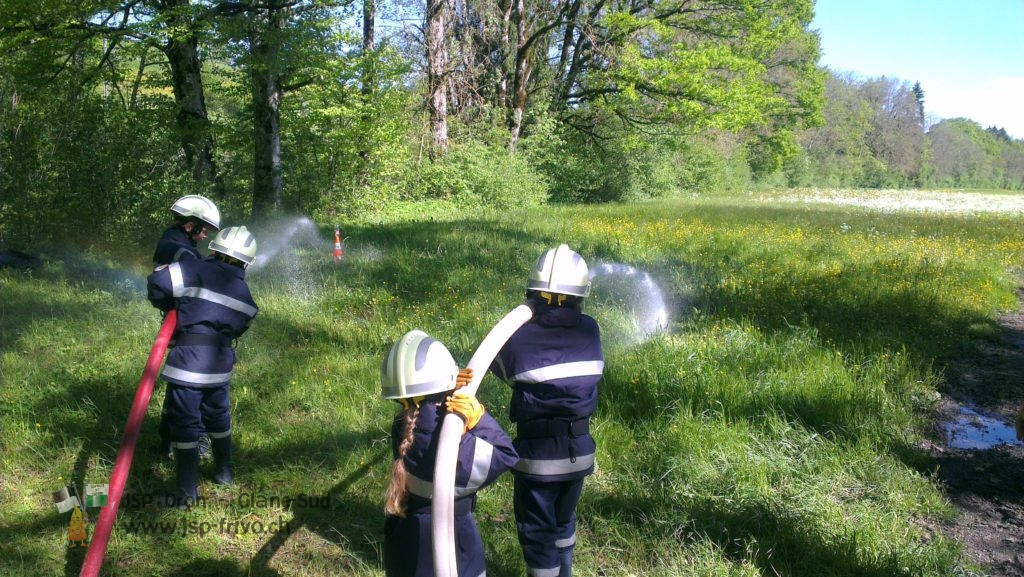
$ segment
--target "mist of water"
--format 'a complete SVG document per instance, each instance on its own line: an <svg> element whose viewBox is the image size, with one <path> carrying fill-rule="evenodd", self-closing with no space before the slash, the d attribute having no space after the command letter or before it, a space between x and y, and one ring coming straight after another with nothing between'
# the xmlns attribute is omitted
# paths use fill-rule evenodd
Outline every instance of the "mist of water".
<svg viewBox="0 0 1024 577"><path fill-rule="evenodd" d="M616 312L612 316L619 321L612 324L623 333L625 338L632 343L639 343L667 329L669 322L669 313L664 294L660 286L650 274L631 265L619 263L601 263L591 268L592 288L591 299L601 303L608 307L608 312ZM602 319L602 327L607 325L606 319Z"/></svg>
<svg viewBox="0 0 1024 577"><path fill-rule="evenodd" d="M258 248L256 260L250 266L250 270L257 270L276 260L283 256L294 257L293 253L298 249L309 249L315 251L321 251L326 255L331 254L332 242L321 237L313 221L307 217L302 216L276 220L260 225L254 225L251 229L257 240Z"/></svg>
<svg viewBox="0 0 1024 577"><path fill-rule="evenodd" d="M333 239L321 235L313 221L304 216L277 219L263 223L253 224L250 228L258 243L256 260L248 267L248 274L253 278L272 282L274 287L290 297L305 300L312 300L322 293L324 278L324 263L333 261Z"/></svg>

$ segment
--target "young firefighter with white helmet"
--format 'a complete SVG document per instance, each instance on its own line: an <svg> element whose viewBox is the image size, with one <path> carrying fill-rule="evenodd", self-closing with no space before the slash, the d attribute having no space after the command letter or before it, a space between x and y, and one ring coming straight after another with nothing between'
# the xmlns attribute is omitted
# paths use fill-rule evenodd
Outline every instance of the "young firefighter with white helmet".
<svg viewBox="0 0 1024 577"><path fill-rule="evenodd" d="M166 229L158 242L152 259L156 265L167 265L180 260L203 258L198 249L198 242L205 239L209 231L217 231L220 226L220 212L214 203L207 198L197 195L186 195L176 200L170 208L174 221L170 227ZM170 440L166 414L169 401L169 390L165 390L159 426L160 444L155 448L158 455L167 455L170 451ZM209 442L204 432L201 436L201 452L206 453Z"/></svg>
<svg viewBox="0 0 1024 577"><path fill-rule="evenodd" d="M220 212L214 203L208 198L198 195L186 195L175 201L169 210L173 213L174 222L163 234L157 245L153 258L156 265L169 264L185 258L202 258L197 247L199 241L204 240L209 232L220 229Z"/></svg>
<svg viewBox="0 0 1024 577"><path fill-rule="evenodd" d="M589 431L589 418L598 407L597 386L603 374L604 362L598 325L594 319L580 312L582 301L590 292L589 268L583 258L564 244L542 253L530 275L527 286L527 301L534 313L533 318L514 333L499 352L491 366L491 371L512 387L510 418L516 425L515 447L521 458L514 468L514 510L519 538L529 577L571 577L576 535L576 507L582 492L584 478L594 471L596 444Z"/></svg>
<svg viewBox="0 0 1024 577"><path fill-rule="evenodd" d="M518 461L511 440L474 396L456 393L455 389L470 382L473 372L468 368L461 371L445 346L422 331L414 330L407 333L392 347L381 367L382 397L397 401L402 407L392 423L392 446L394 459L391 478L385 497L384 569L387 577L434 577L431 503L438 438L446 412L457 413L465 422L465 431L460 440L455 481L454 521L457 557L456 566L459 577L478 577L486 573L483 544L473 516L477 491L492 483Z"/></svg>
<svg viewBox="0 0 1024 577"><path fill-rule="evenodd" d="M249 327L258 310L245 279L245 268L255 260L257 241L245 226L222 229L210 243L211 256L204 259L188 259L157 267L148 278L148 297L153 305L163 311L176 310L178 317L173 347L168 354L161 376L167 384L169 394L168 423L176 468L176 506L187 506L198 498L199 437L204 425L211 439L215 468L214 481L219 484L232 484L230 395L229 388L236 357L233 344Z"/></svg>

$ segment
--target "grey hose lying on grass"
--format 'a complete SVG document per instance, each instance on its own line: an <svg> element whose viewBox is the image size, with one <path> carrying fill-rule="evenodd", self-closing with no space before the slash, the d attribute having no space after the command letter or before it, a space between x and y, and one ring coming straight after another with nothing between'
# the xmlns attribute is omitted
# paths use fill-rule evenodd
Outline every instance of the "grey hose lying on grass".
<svg viewBox="0 0 1024 577"><path fill-rule="evenodd" d="M457 577L454 526L454 489L459 446L464 427L463 419L454 413L448 413L443 420L435 463L432 503L432 528L435 577ZM510 337L533 317L532 309L524 304L512 310L494 326L477 348L467 366L473 370L472 381L462 390L469 395L475 395L482 379L494 358Z"/></svg>

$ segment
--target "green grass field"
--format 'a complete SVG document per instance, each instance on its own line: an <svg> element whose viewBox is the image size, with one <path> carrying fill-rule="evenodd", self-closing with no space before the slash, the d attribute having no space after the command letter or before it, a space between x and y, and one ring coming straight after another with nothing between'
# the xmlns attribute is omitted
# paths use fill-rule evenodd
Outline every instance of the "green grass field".
<svg viewBox="0 0 1024 577"><path fill-rule="evenodd" d="M882 212L851 205L806 204L741 196L632 205L573 207L346 226L346 258L336 265L330 255L333 223L320 224L323 245L286 250L248 276L261 312L241 342L232 392L238 486L223 488L203 480L203 504L192 511L162 510L144 501L173 489L173 463L152 453L163 386L158 384L145 423L103 569L104 575L352 575L381 575L382 497L390 465L388 426L397 405L379 399L379 365L390 345L407 330L420 327L443 341L463 364L493 324L522 300L528 270L542 250L566 241L595 268L601 263L627 264L660 286L668 316L667 331L644 336L629 289L640 277L597 276L586 310L603 326L607 362L594 429L599 446L598 471L588 480L580 508L577 574L667 576L939 576L980 574L961 554L959 545L932 528L955 513L931 477L929 459L916 449L947 360L978 339L992 338L997 312L1014 308L1024 249L1021 214ZM68 546L69 513L58 514L50 494L69 483L107 483L136 387L161 319L143 295L150 245L133 249L48 250L40 270L0 272L0 575L77 575L87 549ZM487 547L490 576L524 575L511 512L511 477L482 493L476 516ZM507 424L508 390L488 376L479 393L491 413ZM91 534L100 509L88 509Z"/></svg>

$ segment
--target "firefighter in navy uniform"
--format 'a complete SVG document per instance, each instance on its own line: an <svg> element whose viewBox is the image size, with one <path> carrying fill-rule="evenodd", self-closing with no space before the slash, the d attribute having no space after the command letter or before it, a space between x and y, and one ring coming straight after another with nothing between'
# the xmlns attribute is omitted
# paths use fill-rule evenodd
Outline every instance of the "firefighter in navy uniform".
<svg viewBox="0 0 1024 577"><path fill-rule="evenodd" d="M385 497L384 569L387 577L434 577L431 503L438 437L447 412L457 413L466 424L459 444L455 481L454 524L457 574L461 577L479 577L486 574L484 546L473 516L477 491L492 483L518 460L512 441L474 396L455 393L455 389L469 383L473 371L467 368L461 371L445 346L422 331L414 330L407 333L392 347L381 368L382 397L400 402L401 407L392 424L392 446L394 459L391 478Z"/></svg>
<svg viewBox="0 0 1024 577"><path fill-rule="evenodd" d="M172 225L165 230L157 245L152 259L156 265L162 265L190 258L202 259L197 243L206 238L209 232L220 229L220 212L212 201L200 195L187 195L178 199L170 208L174 220Z"/></svg>
<svg viewBox="0 0 1024 577"><path fill-rule="evenodd" d="M178 316L173 348L169 352L161 374L169 390L168 422L176 469L176 505L183 506L197 499L199 459L198 440L204 426L211 439L215 470L214 481L219 484L233 483L229 387L236 358L233 344L249 327L258 310L245 279L245 269L255 259L257 244L252 234L243 226L221 230L209 245L212 255L204 259L189 259L158 267L148 278L148 297L153 305L163 311L176 310Z"/></svg>
<svg viewBox="0 0 1024 577"><path fill-rule="evenodd" d="M197 195L186 195L175 201L170 210L173 215L173 223L163 234L157 244L153 257L155 265L165 265L182 260L203 258L198 249L198 242L204 240L209 232L218 230L220 226L220 212L214 203L207 198ZM156 449L158 455L167 455L170 451L170 435L167 426L167 409L169 402L169 390L165 390L159 426L160 443ZM204 455L208 452L209 440L204 431L200 438L200 450Z"/></svg>
<svg viewBox="0 0 1024 577"><path fill-rule="evenodd" d="M515 447L521 459L514 468L514 510L519 540L530 577L570 577L576 536L576 507L582 492L584 478L594 471L596 444L589 431L589 418L598 406L598 383L603 375L604 363L598 325L593 318L580 312L582 301L590 292L589 268L579 254L563 244L542 254L530 275L527 287L527 303L534 311L533 318L514 333L492 362L491 371L513 388L510 404L510 418L516 425Z"/></svg>

